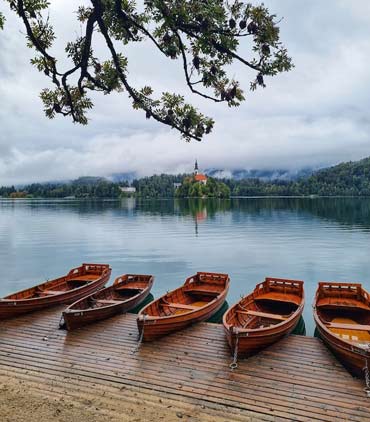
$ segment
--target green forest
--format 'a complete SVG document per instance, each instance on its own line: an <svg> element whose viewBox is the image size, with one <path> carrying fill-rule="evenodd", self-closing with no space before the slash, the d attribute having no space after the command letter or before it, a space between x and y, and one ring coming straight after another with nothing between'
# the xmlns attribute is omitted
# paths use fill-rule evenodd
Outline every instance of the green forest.
<svg viewBox="0 0 370 422"><path fill-rule="evenodd" d="M195 182L192 176L187 176L183 181L180 187L175 190L175 196L181 198L198 197L230 198L231 193L230 188L224 183L216 179L209 177L206 184Z"/></svg>
<svg viewBox="0 0 370 422"><path fill-rule="evenodd" d="M126 181L115 183L104 178L94 177L83 177L71 182L57 183L36 183L18 187L0 187L0 196L5 198L118 198L127 195L121 191L119 187L131 186L136 188L136 196L143 198L198 197L211 197L226 198L232 196L307 196L311 195L326 196L370 196L370 157L359 161L343 163L329 168L317 171L309 177L294 181L284 181L278 180L266 182L259 179L245 179L241 180L229 179L220 179L208 178L206 186L194 181L191 175L180 174L176 175L156 175L133 180L131 184ZM181 184L177 189L174 184Z"/></svg>
<svg viewBox="0 0 370 422"><path fill-rule="evenodd" d="M17 189L14 186L10 187L0 187L0 196L12 198L64 198L68 197L85 198L117 198L120 194L119 185L123 186L126 184L119 184L113 183L103 178L91 177L83 177L68 183L36 183L24 186Z"/></svg>

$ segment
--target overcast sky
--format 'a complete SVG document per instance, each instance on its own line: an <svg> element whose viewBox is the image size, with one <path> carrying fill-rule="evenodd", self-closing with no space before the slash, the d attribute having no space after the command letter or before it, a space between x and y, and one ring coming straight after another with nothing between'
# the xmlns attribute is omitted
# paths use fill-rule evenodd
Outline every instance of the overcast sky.
<svg viewBox="0 0 370 422"><path fill-rule="evenodd" d="M151 84L158 94L165 90L182 93L206 114L215 117L216 123L214 131L200 143L183 141L177 132L154 122L146 120L142 112L131 110L130 101L124 93L107 96L100 95L95 98L95 107L89 114L90 122L87 127L75 125L67 118L61 116L49 121L43 113L39 93L49 82L30 65L31 50L27 49L22 27L16 16L9 14L5 2L0 2L0 8L7 16L6 28L0 35L0 185L38 181L69 179L87 175L105 176L113 173L132 172L142 175L165 172L172 173L190 171L196 157L201 168L234 169L299 169L305 167L318 168L343 161L359 159L370 155L370 71L370 2L366 0L265 0L265 4L282 19L281 26L281 38L293 58L295 66L292 72L266 79L267 88L253 93L248 91L250 73L244 68L236 67L233 71L247 92L247 99L241 107L230 109L225 105L209 103L188 94L185 88L180 62L165 60L146 44L128 48L130 79L139 85ZM53 0L51 18L61 39L59 47L68 39L72 39L81 31L72 13L84 1L66 0Z"/></svg>

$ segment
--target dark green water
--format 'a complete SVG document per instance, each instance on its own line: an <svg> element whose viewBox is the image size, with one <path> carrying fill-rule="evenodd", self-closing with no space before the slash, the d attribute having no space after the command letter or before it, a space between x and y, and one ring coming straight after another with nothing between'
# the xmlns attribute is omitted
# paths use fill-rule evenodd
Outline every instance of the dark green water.
<svg viewBox="0 0 370 422"><path fill-rule="evenodd" d="M332 280L361 282L370 291L370 199L319 198L309 199L278 198L274 199L256 199L210 200L134 200L95 202L63 201L0 201L0 296L60 275L83 262L108 262L113 268L112 278L124 273L151 273L157 277L152 292L155 297L182 284L186 277L198 271L228 272L231 278L231 286L228 299L229 306L250 290L267 275L305 280L306 302L304 318L308 335L313 335L312 302L317 282Z"/></svg>

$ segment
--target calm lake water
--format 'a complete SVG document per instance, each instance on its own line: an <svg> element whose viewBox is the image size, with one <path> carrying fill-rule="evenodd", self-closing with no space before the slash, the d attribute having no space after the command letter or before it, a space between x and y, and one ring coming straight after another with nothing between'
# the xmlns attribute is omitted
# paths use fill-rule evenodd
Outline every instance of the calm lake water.
<svg viewBox="0 0 370 422"><path fill-rule="evenodd" d="M155 297L182 284L186 277L198 271L226 272L230 274L231 286L228 298L229 305L236 301L240 296L250 291L267 276L305 280L306 302L304 317L308 334L313 334L312 303L317 282L330 280L361 282L370 291L370 199L326 198L301 199L283 198L247 198L227 200L134 200L88 202L82 201L16 201L0 200L0 265L3 270L0 275L0 296L64 274L71 268L85 262L109 263L113 270L111 280L124 273L143 273L154 274L156 278L152 292Z"/></svg>

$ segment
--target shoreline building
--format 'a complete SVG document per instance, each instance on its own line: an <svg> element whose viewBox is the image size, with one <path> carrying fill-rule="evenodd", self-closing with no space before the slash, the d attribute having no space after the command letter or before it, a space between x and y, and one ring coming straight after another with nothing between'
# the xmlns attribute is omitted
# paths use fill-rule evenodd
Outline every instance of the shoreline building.
<svg viewBox="0 0 370 422"><path fill-rule="evenodd" d="M207 184L207 179L208 179L206 175L201 173L199 173L199 169L197 159L195 162L193 177L195 181L201 183L205 185Z"/></svg>
<svg viewBox="0 0 370 422"><path fill-rule="evenodd" d="M122 193L129 194L135 194L136 192L136 188L134 187L123 187L119 186L119 188Z"/></svg>

